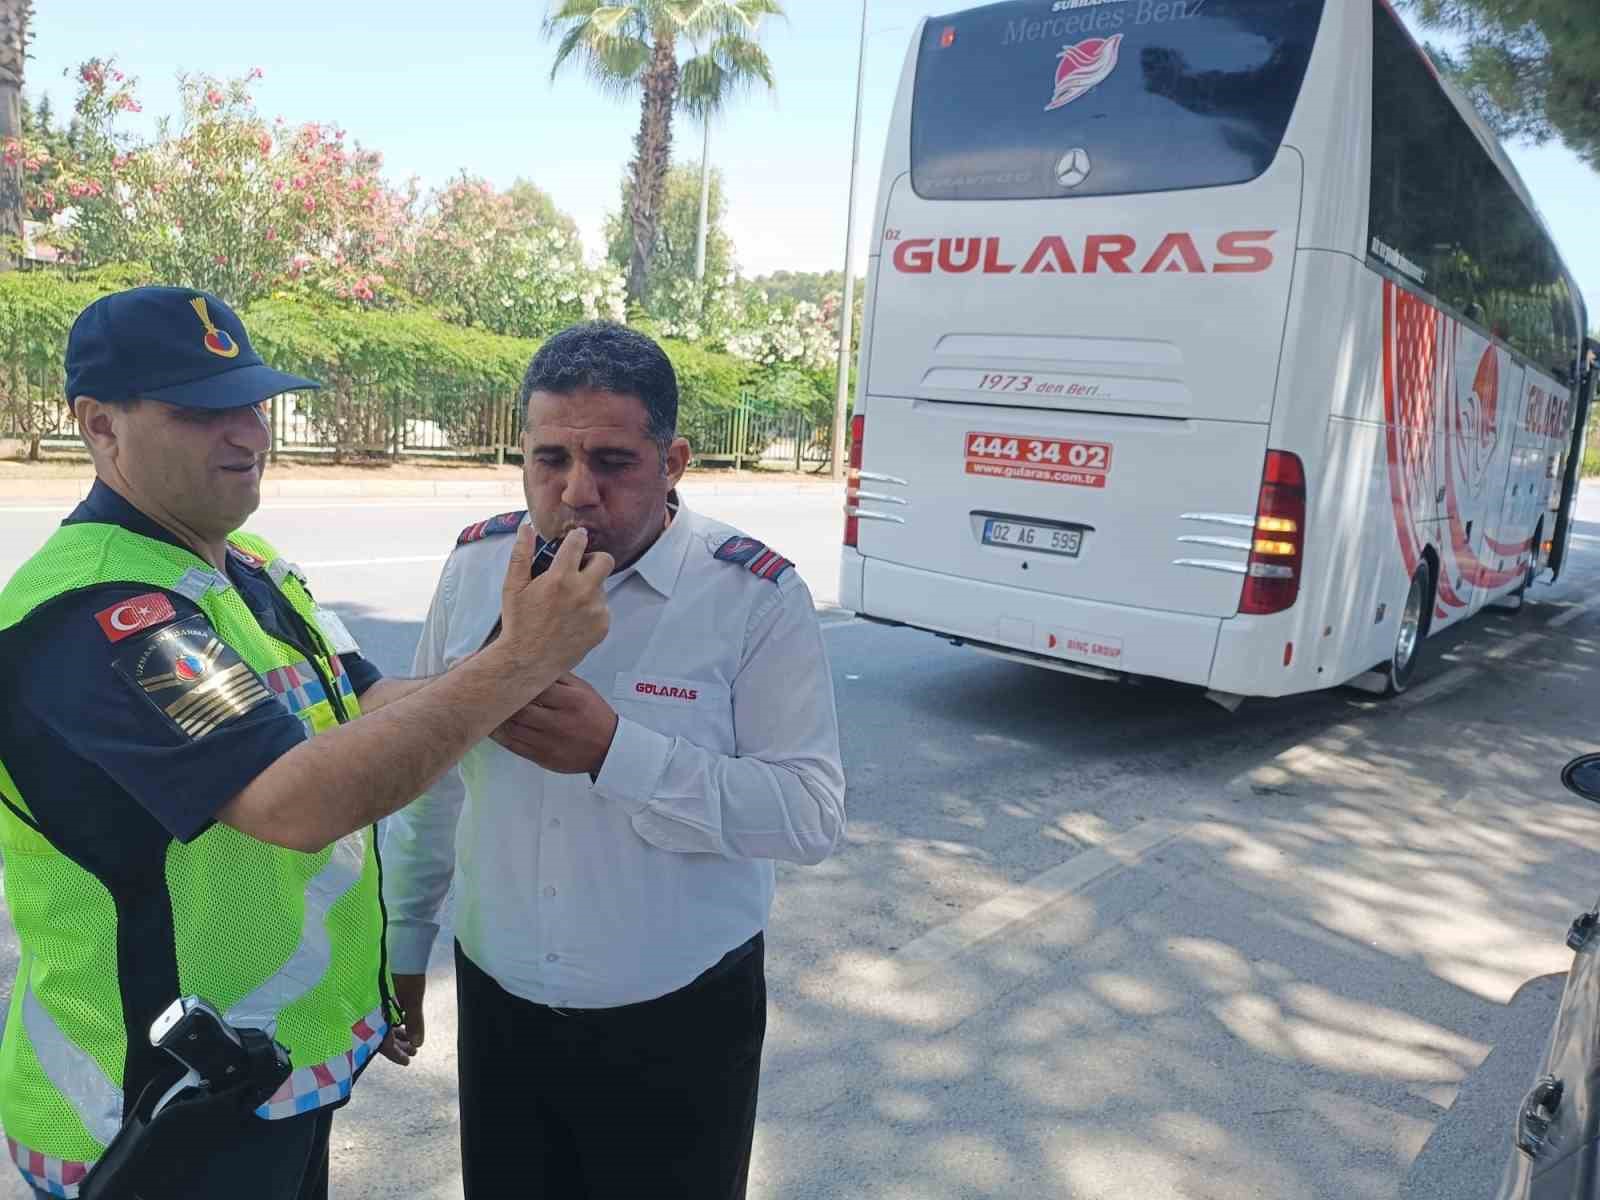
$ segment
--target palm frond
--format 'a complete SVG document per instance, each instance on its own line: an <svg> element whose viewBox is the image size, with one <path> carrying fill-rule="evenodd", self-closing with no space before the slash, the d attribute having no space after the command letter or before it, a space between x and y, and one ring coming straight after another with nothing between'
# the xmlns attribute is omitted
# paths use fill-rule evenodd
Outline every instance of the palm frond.
<svg viewBox="0 0 1600 1200"><path fill-rule="evenodd" d="M753 42L737 38L723 38L714 49L726 74L736 86L754 87L758 82L770 90L775 89L775 77L772 61L761 46Z"/></svg>
<svg viewBox="0 0 1600 1200"><path fill-rule="evenodd" d="M729 90L726 74L714 54L700 54L681 64L678 98L679 107L702 120L721 108Z"/></svg>
<svg viewBox="0 0 1600 1200"><path fill-rule="evenodd" d="M785 18L783 7L777 0L700 0L692 5L680 5L680 34L697 42L709 37L738 36L752 39L758 36L761 20L767 16Z"/></svg>
<svg viewBox="0 0 1600 1200"><path fill-rule="evenodd" d="M605 0L556 0L551 9L542 22L542 32L547 37L556 36L573 25L586 23L594 10L604 5Z"/></svg>
<svg viewBox="0 0 1600 1200"><path fill-rule="evenodd" d="M637 15L638 6L633 4L624 5L605 5L595 8L589 18L589 22L601 38L614 38L620 36L629 19Z"/></svg>
<svg viewBox="0 0 1600 1200"><path fill-rule="evenodd" d="M545 25L546 33L560 35L551 71L552 81L574 59L581 63L584 73L603 94L624 97L636 89L640 75L649 57L650 45L640 34L649 30L642 22L642 5L638 3L617 3L604 0L564 0ZM558 19L568 22L564 29L557 25Z"/></svg>
<svg viewBox="0 0 1600 1200"><path fill-rule="evenodd" d="M586 44L588 29L586 24L579 24L568 29L561 35L550 73L553 81L567 61Z"/></svg>
<svg viewBox="0 0 1600 1200"><path fill-rule="evenodd" d="M630 95L638 88L642 76L652 57L652 47L642 39L630 36L613 39L602 46L592 47L586 58L586 73L602 93L620 98Z"/></svg>
<svg viewBox="0 0 1600 1200"><path fill-rule="evenodd" d="M742 38L722 37L705 51L682 64L678 100L679 107L699 118L718 112L736 98L761 90L775 91L775 75L772 62L761 47Z"/></svg>

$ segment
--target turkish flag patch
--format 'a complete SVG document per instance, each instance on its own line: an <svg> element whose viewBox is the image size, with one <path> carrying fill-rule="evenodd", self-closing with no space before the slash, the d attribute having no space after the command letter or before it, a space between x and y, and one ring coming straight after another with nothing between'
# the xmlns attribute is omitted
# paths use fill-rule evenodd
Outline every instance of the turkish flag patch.
<svg viewBox="0 0 1600 1200"><path fill-rule="evenodd" d="M136 633L175 619L177 615L168 597L160 592L150 592L116 604L95 614L95 619L110 642L116 643Z"/></svg>

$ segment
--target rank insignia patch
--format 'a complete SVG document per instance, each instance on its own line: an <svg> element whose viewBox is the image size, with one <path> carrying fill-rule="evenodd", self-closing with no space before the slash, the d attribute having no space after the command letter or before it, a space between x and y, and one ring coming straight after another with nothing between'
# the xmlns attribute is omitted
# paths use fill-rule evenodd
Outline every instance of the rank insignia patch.
<svg viewBox="0 0 1600 1200"><path fill-rule="evenodd" d="M746 536L735 536L726 540L713 554L719 560L741 565L758 577L777 582L785 572L793 567L793 563L770 549L762 542Z"/></svg>
<svg viewBox="0 0 1600 1200"><path fill-rule="evenodd" d="M125 647L113 662L113 669L161 711L184 734L194 740L205 736L226 722L274 701L271 691L237 653L217 639L209 622L198 614L148 634Z"/></svg>
<svg viewBox="0 0 1600 1200"><path fill-rule="evenodd" d="M499 534L516 533L527 514L525 509L497 515L469 526L458 535L457 545L466 545Z"/></svg>

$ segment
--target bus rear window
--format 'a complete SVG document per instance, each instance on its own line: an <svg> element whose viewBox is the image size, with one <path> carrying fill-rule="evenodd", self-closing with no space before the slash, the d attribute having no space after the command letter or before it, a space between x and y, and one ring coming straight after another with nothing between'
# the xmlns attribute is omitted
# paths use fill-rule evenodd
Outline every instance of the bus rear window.
<svg viewBox="0 0 1600 1200"><path fill-rule="evenodd" d="M1174 190L1245 182L1265 172L1278 150L1304 78L1325 0L1012 0L928 21L919 49L911 124L912 184L919 197L942 200L1030 199Z"/></svg>

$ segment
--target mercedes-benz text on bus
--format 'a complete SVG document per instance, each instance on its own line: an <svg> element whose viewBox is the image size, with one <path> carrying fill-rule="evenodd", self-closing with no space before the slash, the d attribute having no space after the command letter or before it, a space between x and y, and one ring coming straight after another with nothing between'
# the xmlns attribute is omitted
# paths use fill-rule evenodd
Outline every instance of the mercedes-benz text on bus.
<svg viewBox="0 0 1600 1200"><path fill-rule="evenodd" d="M1530 582L1553 580L1563 560L1586 406L1582 301L1525 189L1491 132L1434 70L1384 0L1014 0L924 21L913 40L892 117L869 264L841 578L845 608L1030 662L1108 678L1155 676L1201 686L1226 703L1363 681L1394 693L1408 684L1423 640L1496 600L1515 605Z"/></svg>

